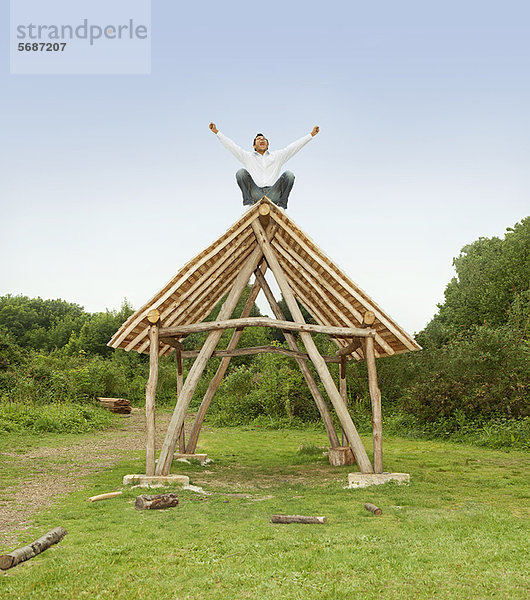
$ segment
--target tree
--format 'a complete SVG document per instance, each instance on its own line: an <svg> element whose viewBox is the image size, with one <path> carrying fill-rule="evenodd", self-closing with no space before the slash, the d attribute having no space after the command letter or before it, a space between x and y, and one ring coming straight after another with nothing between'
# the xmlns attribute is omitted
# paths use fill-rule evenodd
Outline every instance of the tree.
<svg viewBox="0 0 530 600"><path fill-rule="evenodd" d="M456 334L469 331L474 326L487 325L491 327L497 327L509 322L510 308L515 299L524 297L527 293L529 284L530 262L529 252L530 244L530 216L508 229L504 238L481 238L462 248L461 254L452 261L457 274L446 287L444 304L438 305L439 311L418 337L418 341L424 346L438 346L446 342Z"/></svg>

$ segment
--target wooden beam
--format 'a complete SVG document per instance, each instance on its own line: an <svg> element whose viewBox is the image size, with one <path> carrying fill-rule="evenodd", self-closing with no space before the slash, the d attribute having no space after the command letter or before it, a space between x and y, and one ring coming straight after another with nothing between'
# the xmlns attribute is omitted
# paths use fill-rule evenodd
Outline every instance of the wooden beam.
<svg viewBox="0 0 530 600"><path fill-rule="evenodd" d="M137 313L134 319L123 324L113 337L109 343L114 348L118 347L121 343L134 328L142 322L151 308L153 303L157 306L161 306L182 284L189 280L192 274L195 273L215 257L222 256L223 249L230 247L235 240L240 238L249 224L256 216L249 213L239 221L223 236L182 269L172 281L164 288L163 292L154 298Z"/></svg>
<svg viewBox="0 0 530 600"><path fill-rule="evenodd" d="M360 347L361 347L362 343L360 339L355 339L345 347L341 347L336 353L336 356L341 357L345 357L354 352Z"/></svg>
<svg viewBox="0 0 530 600"><path fill-rule="evenodd" d="M274 353L284 355L293 358L299 358L307 361L309 358L308 354L303 352L290 350L282 347L268 345L266 346L262 346L242 348L238 348L231 350L217 350L212 353L212 358L230 358L237 357L260 354L261 353ZM198 356L199 352L198 350L194 350L190 351L183 351L182 355L184 359L194 358ZM325 361L331 363L340 363L341 358L337 356L323 356ZM243 331L238 329L235 331L240 334Z"/></svg>
<svg viewBox="0 0 530 600"><path fill-rule="evenodd" d="M170 470L178 434L183 423L191 399L197 384L206 365L222 335L222 330L211 331L203 346L199 355L192 366L187 377L170 422L160 455L156 470L156 475L168 475ZM257 267L263 256L262 249L258 246L254 249L246 263L240 271L229 294L218 315L218 319L222 321L230 317L237 304L240 296L251 275ZM270 226L271 234L276 232L276 226Z"/></svg>
<svg viewBox="0 0 530 600"><path fill-rule="evenodd" d="M237 328L234 332L223 357L223 359L210 383L208 388L203 398L195 419L189 438L186 452L190 454L194 453L206 413L228 367L231 359L233 355L228 353L235 351L243 330ZM241 315L243 317L248 317L250 314L260 290L260 286L257 280L254 283ZM265 263L262 268L267 269ZM258 267L257 272L261 270ZM218 354L215 351L213 355Z"/></svg>
<svg viewBox="0 0 530 600"><path fill-rule="evenodd" d="M363 319L362 315L353 305L349 300L349 295L339 293L334 286L329 283L323 275L316 270L306 261L302 257L300 252L295 252L287 240L281 238L281 232L272 244L273 248L281 255L283 264L292 266L292 272L299 277L300 273L306 274L306 280L311 281L307 274L311 275L313 282L318 282L318 286L311 284L312 290L321 291L325 291L328 295L327 302L333 306L336 312L337 305L341 305L350 313L351 317L344 319L348 322L352 322L354 319L361 323ZM395 352L391 346L378 334L376 334L376 341L387 354L393 355ZM329 271L329 269L322 268L323 271ZM334 302L330 296L336 299Z"/></svg>
<svg viewBox="0 0 530 600"><path fill-rule="evenodd" d="M347 393L346 370L346 357L342 355L341 359L339 371L339 382L340 394L346 408L348 410ZM346 446L345 440L346 436L345 435L344 429L342 429L342 446Z"/></svg>
<svg viewBox="0 0 530 600"><path fill-rule="evenodd" d="M177 365L177 402L180 395L182 391L183 383L183 359L182 352L181 348L176 348L175 357ZM184 423L183 423L180 431L179 438L179 452L184 453L186 449L185 438Z"/></svg>
<svg viewBox="0 0 530 600"><path fill-rule="evenodd" d="M344 404L331 375L311 336L308 331L301 331L300 336L309 355L317 371L340 420L341 424L352 447L353 452L362 473L372 473L373 469L354 424ZM304 323L304 319L293 293L282 271L259 220L254 220L252 225L256 238L275 277L285 300L293 317L300 323Z"/></svg>
<svg viewBox="0 0 530 600"><path fill-rule="evenodd" d="M158 380L158 370L159 328L159 320L149 326L149 355L150 359L149 366L149 376L146 387L146 400L145 404L146 416L146 475L154 475L155 471L155 405L156 391Z"/></svg>
<svg viewBox="0 0 530 600"><path fill-rule="evenodd" d="M371 399L372 409L373 443L374 463L374 473L383 473L382 429L381 394L378 386L375 356L372 338L367 338L364 345L364 351L366 359L370 395Z"/></svg>
<svg viewBox="0 0 530 600"><path fill-rule="evenodd" d="M326 403L320 392L320 391L305 360L298 358L297 361L323 421L329 438L331 447L336 447L340 444L338 438L332 418ZM285 316L274 296L264 276L260 273L256 272L256 277L259 282L273 313L278 319L285 320ZM284 331L285 338L292 352L299 352L297 343L294 334Z"/></svg>
<svg viewBox="0 0 530 600"><path fill-rule="evenodd" d="M198 332L223 330L240 327L257 327L257 326L278 328L284 331L291 331L313 333L322 333L338 337L350 338L353 337L367 337L376 334L373 330L364 328L344 327L338 327L310 324L299 321L295 322L273 319L266 317L248 317L225 320L220 318L216 321L198 323L186 325L179 325L160 329L160 335L165 338L171 336L179 337Z"/></svg>
<svg viewBox="0 0 530 600"><path fill-rule="evenodd" d="M283 230L278 238L284 238L285 233L292 238L292 242L299 245L314 261L322 266L325 271L332 274L334 280L358 301L361 305L366 306L368 303L379 321L385 325L409 350L415 350L420 348L414 340L409 339L406 333L402 331L400 327L389 318L385 316L379 307L350 280L342 271L328 259L322 253L310 240L306 238L290 219L285 214L278 212L273 212L271 215L273 219L280 224ZM357 320L361 322L362 316ZM310 247L312 244L314 248Z"/></svg>

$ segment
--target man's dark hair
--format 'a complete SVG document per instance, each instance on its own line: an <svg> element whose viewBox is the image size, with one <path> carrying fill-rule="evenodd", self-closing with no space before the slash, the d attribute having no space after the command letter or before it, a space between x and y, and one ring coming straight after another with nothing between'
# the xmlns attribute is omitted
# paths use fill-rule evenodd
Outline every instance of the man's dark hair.
<svg viewBox="0 0 530 600"><path fill-rule="evenodd" d="M268 140L269 139L265 138L264 134L260 133L257 133L254 139L253 144L253 148L255 145L256 139L261 136L262 137L264 137L268 144Z"/></svg>

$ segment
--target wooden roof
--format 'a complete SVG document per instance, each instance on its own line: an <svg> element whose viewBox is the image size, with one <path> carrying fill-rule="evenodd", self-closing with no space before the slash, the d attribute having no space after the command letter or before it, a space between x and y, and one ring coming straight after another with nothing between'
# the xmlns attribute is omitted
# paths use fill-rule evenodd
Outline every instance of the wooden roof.
<svg viewBox="0 0 530 600"><path fill-rule="evenodd" d="M265 198L259 203L253 206L217 240L191 260L156 294L124 323L108 343L110 347L147 353L149 349L147 313L155 308L161 313L160 324L165 327L197 323L203 321L228 291L246 260L258 244L250 223L258 218L260 204L270 204L270 218L278 227L271 245L297 299L320 325L343 327L361 327L365 311L373 311L377 319L371 327L376 329L375 347L377 356L386 356L420 349L419 345L337 266L321 250L283 211ZM161 344L160 355L170 354L174 348ZM337 345L346 347L348 340L336 339ZM362 350L353 353L356 359L362 358Z"/></svg>

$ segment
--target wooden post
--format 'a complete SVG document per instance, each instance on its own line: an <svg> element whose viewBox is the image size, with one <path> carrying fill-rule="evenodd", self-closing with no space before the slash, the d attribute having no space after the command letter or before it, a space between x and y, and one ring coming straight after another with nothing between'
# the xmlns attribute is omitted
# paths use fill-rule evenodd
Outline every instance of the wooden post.
<svg viewBox="0 0 530 600"><path fill-rule="evenodd" d="M199 436L204 420L207 411L215 394L230 363L231 357L225 357L222 360L203 398L190 433L186 450L187 454L194 454ZM261 288L259 283L256 279L242 312L241 317L245 318L250 315L252 308ZM243 329L236 329L228 345L227 350L232 350L236 348L243 331ZM261 273L260 268L255 271ZM268 268L264 264L263 269Z"/></svg>
<svg viewBox="0 0 530 600"><path fill-rule="evenodd" d="M334 407L351 446L356 460L362 473L372 473L373 469L365 449L349 413L343 402L331 375L311 336L308 331L301 331L300 336L306 349L317 371L329 397ZM299 323L304 323L304 318L291 289L267 238L265 231L258 220L254 220L251 224L257 240L276 279L285 300L294 319Z"/></svg>
<svg viewBox="0 0 530 600"><path fill-rule="evenodd" d="M373 447L374 461L374 473L383 473L382 431L381 393L378 386L373 337L367 337L364 342L364 351L367 365L369 388L372 407Z"/></svg>
<svg viewBox="0 0 530 600"><path fill-rule="evenodd" d="M318 409L325 426L330 442L331 448L339 446L339 440L330 413L310 370L305 360L301 359L295 359L300 368ZM280 320L285 320L285 316L275 298L264 276L258 271L256 271L256 277L262 288L275 317ZM294 334L284 331L285 338L291 350L298 351L298 346Z"/></svg>
<svg viewBox="0 0 530 600"><path fill-rule="evenodd" d="M146 475L154 475L155 471L155 405L156 391L158 379L159 325L160 314L157 310L149 311L148 319L151 324L149 328L149 354L150 360L149 365L149 376L146 387L146 400L145 404L146 416Z"/></svg>
<svg viewBox="0 0 530 600"><path fill-rule="evenodd" d="M341 355L340 370L340 394L346 407L348 406L347 397L346 367L346 357ZM345 436L344 429L341 428L342 436L342 446L346 446Z"/></svg>
<svg viewBox="0 0 530 600"><path fill-rule="evenodd" d="M183 366L182 351L181 347L177 347L175 351L175 356L177 364L177 401L181 393L183 385ZM180 431L179 438L179 453L185 453L186 451L185 437L184 424L183 424Z"/></svg>
<svg viewBox="0 0 530 600"><path fill-rule="evenodd" d="M204 344L187 377L170 422L160 455L156 470L156 475L165 475L169 474L178 435L183 422L192 396L201 375L210 357L222 336L222 330L213 330L209 335ZM263 256L263 252L258 244L252 252L236 278L231 290L218 315L218 320L229 319L236 306L240 296L251 275L257 267ZM271 234L276 232L277 227L273 225L270 229Z"/></svg>

